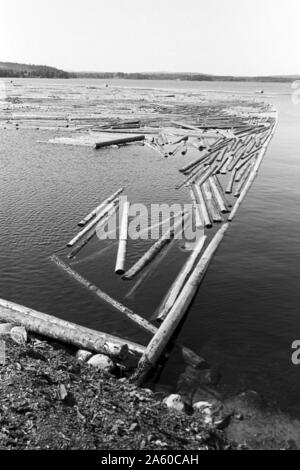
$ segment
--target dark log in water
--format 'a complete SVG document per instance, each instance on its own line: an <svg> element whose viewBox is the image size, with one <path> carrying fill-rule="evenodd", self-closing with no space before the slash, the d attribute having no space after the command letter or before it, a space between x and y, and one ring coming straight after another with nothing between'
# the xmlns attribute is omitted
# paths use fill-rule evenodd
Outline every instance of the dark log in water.
<svg viewBox="0 0 300 470"><path fill-rule="evenodd" d="M116 145L120 145L129 143L134 142L144 141L145 139L145 135L138 135L129 137L121 138L103 142L99 142L95 144L95 149L105 148L106 147Z"/></svg>

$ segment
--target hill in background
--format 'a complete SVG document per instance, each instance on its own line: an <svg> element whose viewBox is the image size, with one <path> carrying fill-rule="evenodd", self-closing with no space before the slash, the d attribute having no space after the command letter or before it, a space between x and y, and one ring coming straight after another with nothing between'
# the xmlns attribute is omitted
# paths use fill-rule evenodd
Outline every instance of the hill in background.
<svg viewBox="0 0 300 470"><path fill-rule="evenodd" d="M176 80L199 81L218 81L249 82L285 82L289 83L300 79L300 76L295 75L279 76L258 76L254 77L240 76L218 76L209 74L195 73L171 73L165 72L135 73L113 72L67 72L56 68L43 65L33 65L5 62L0 62L0 77L17 78L78 78L111 79L115 78L120 79L164 80Z"/></svg>

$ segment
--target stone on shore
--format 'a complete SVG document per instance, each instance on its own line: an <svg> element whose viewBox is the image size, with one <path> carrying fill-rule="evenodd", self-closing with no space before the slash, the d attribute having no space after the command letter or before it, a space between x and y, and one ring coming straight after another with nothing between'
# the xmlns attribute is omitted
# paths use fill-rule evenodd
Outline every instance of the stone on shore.
<svg viewBox="0 0 300 470"><path fill-rule="evenodd" d="M79 350L76 355L76 357L78 361L86 363L87 362L92 358L93 354L91 352L83 350Z"/></svg>
<svg viewBox="0 0 300 470"><path fill-rule="evenodd" d="M10 334L11 339L17 344L20 345L25 345L27 342L27 332L25 328L23 327L15 327L11 329Z"/></svg>
<svg viewBox="0 0 300 470"><path fill-rule="evenodd" d="M176 410L176 411L180 412L184 412L185 410L185 405L180 395L172 394L174 395L171 395L164 400L164 404L170 409Z"/></svg>
<svg viewBox="0 0 300 470"><path fill-rule="evenodd" d="M98 369L99 370L108 372L112 372L114 370L115 366L115 365L112 360L108 357L104 355L99 354L94 356L88 361L89 365Z"/></svg>

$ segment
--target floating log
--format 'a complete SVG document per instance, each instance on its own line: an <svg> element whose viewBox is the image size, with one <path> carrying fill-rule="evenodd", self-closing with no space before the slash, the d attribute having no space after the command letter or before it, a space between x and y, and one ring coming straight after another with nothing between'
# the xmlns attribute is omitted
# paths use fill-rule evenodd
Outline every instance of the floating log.
<svg viewBox="0 0 300 470"><path fill-rule="evenodd" d="M54 262L61 268L70 276L80 284L91 292L96 296L103 302L110 306L115 310L121 313L127 317L131 321L140 327L144 330L151 333L155 333L155 327L146 320L140 316L136 314L128 308L104 292L99 288L86 279L84 277L74 270L59 257L54 255L50 258Z"/></svg>
<svg viewBox="0 0 300 470"><path fill-rule="evenodd" d="M203 189L203 193L206 200L206 203L211 219L215 223L220 223L224 220L223 219L220 214L215 205L212 193L209 186L208 182L205 182L202 187Z"/></svg>
<svg viewBox="0 0 300 470"><path fill-rule="evenodd" d="M228 200L226 196L226 194L223 188L223 187L220 182L217 175L213 175L212 178L215 182L216 185L219 190L219 194L220 193L222 197L226 208L227 208L227 212L230 212L230 207L231 209L232 205Z"/></svg>
<svg viewBox="0 0 300 470"><path fill-rule="evenodd" d="M210 218L206 204L202 191L200 187L196 185L193 186L193 187L198 197L201 209L201 211L205 227L207 228L211 228L212 227L212 223Z"/></svg>
<svg viewBox="0 0 300 470"><path fill-rule="evenodd" d="M211 177L210 176L209 181L210 185L212 190L212 192L216 201L220 211L225 214L226 213L228 213L228 209L225 204L222 196L215 182L215 180Z"/></svg>
<svg viewBox="0 0 300 470"><path fill-rule="evenodd" d="M104 354L116 359L126 359L129 350L141 356L145 350L144 346L104 333L97 331L69 322L60 319L8 301L0 299L0 320L20 325L26 328L29 332L44 336L70 345L96 353Z"/></svg>
<svg viewBox="0 0 300 470"><path fill-rule="evenodd" d="M132 379L140 384L144 381L151 370L156 364L186 313L192 302L207 270L211 260L223 238L230 224L226 223L216 234L193 271L168 315L147 347L145 352L139 362L138 368Z"/></svg>
<svg viewBox="0 0 300 470"><path fill-rule="evenodd" d="M124 274L125 270L126 252L127 248L128 234L129 214L130 202L125 202L123 206L123 210L121 223L120 227L119 244L115 272L120 275Z"/></svg>
<svg viewBox="0 0 300 470"><path fill-rule="evenodd" d="M50 259L81 285L89 290L101 300L115 310L124 315L133 323L152 335L157 332L157 328L146 320L129 309L102 291L97 287L91 283L65 263L57 256L53 255ZM175 346L180 349L186 358L191 358L190 363L192 365L202 359L188 348L182 346L176 342ZM142 354L145 349L143 346L135 345L136 344L125 340L119 340L128 345L129 349L138 354ZM78 345L84 349L93 350L89 347L85 347L84 345ZM1 305L0 307L0 320L1 318ZM108 334L104 336L110 337ZM102 332L101 335L105 335Z"/></svg>
<svg viewBox="0 0 300 470"><path fill-rule="evenodd" d="M201 217L201 209L198 203L195 195L192 189L190 189L190 193L193 204L195 215L195 222L196 228L200 228L204 226L203 225Z"/></svg>
<svg viewBox="0 0 300 470"><path fill-rule="evenodd" d="M246 171L244 173L243 177L242 177L240 182L236 189L234 196L235 197L239 197L242 189L249 177L251 173L251 169L253 165L253 163L251 163L246 167Z"/></svg>
<svg viewBox="0 0 300 470"><path fill-rule="evenodd" d="M97 207L89 214L78 224L80 227L84 227L89 221L95 217L96 217L97 213L107 205L115 200L124 190L125 189L121 188L111 196L109 197Z"/></svg>
<svg viewBox="0 0 300 470"><path fill-rule="evenodd" d="M88 225L71 240L67 245L68 247L72 247L73 246L87 233L101 220L105 217L110 210L114 207L114 203L110 203L98 213L96 217L94 217Z"/></svg>
<svg viewBox="0 0 300 470"><path fill-rule="evenodd" d="M169 243L176 233L177 230L184 221L186 217L186 214L184 217L180 217L180 220L175 223L174 221L173 227L168 230L142 257L129 271L128 270L122 278L126 280L131 280L149 264L163 248L167 244Z"/></svg>
<svg viewBox="0 0 300 470"><path fill-rule="evenodd" d="M274 135L278 120L278 117L277 117L274 124L273 128L258 157L249 177L244 186L238 199L237 200L235 205L228 218L228 222L232 222L239 208L247 194L257 174L259 168L261 164L268 145Z"/></svg>
<svg viewBox="0 0 300 470"><path fill-rule="evenodd" d="M194 250L184 265L178 276L175 281L172 285L168 293L159 309L159 313L155 316L155 320L160 323L164 321L174 304L183 288L186 281L190 275L195 266L197 260L204 246L207 237L203 236L196 245Z"/></svg>
<svg viewBox="0 0 300 470"><path fill-rule="evenodd" d="M121 145L133 142L145 141L145 135L136 135L134 136L127 137L115 139L108 141L103 142L99 142L95 144L95 149L98 149L110 146L117 145Z"/></svg>
<svg viewBox="0 0 300 470"><path fill-rule="evenodd" d="M232 193L235 180L236 175L237 173L237 169L234 169L231 176L230 180L226 189L226 193L229 194L231 194Z"/></svg>
<svg viewBox="0 0 300 470"><path fill-rule="evenodd" d="M102 220L95 226L91 229L91 233L85 238L80 242L80 243L68 256L69 259L73 259L94 237L101 226L103 226L107 224L109 220L115 213L117 209L117 205L116 205L105 215L103 220Z"/></svg>
<svg viewBox="0 0 300 470"><path fill-rule="evenodd" d="M233 159L233 156L231 155L229 155L227 160L224 164L220 170L220 172L222 175L226 175L228 170L228 166L232 163Z"/></svg>

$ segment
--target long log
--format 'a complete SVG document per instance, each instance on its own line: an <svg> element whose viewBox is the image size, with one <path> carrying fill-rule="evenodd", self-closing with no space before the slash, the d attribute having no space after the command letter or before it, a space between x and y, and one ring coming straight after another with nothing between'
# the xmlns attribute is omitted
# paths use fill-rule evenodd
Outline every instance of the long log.
<svg viewBox="0 0 300 470"><path fill-rule="evenodd" d="M194 298L208 268L211 260L223 238L230 224L226 223L217 233L205 251L185 285L168 315L147 347L145 352L139 362L138 368L132 379L139 384L143 382L151 370L156 364L175 332L181 321L184 317Z"/></svg>
<svg viewBox="0 0 300 470"><path fill-rule="evenodd" d="M158 322L163 322L169 313L184 286L185 283L195 266L197 260L202 250L206 240L208 236L203 236L198 242L194 250L184 265L182 269L177 277L175 281L172 285L168 293L159 309L158 313L154 319Z"/></svg>
<svg viewBox="0 0 300 470"><path fill-rule="evenodd" d="M197 202L196 196L195 195L192 189L190 189L190 193L193 204L195 215L195 222L196 228L200 228L203 227L203 224L201 216L201 210L200 206Z"/></svg>
<svg viewBox="0 0 300 470"><path fill-rule="evenodd" d="M30 332L37 334L96 353L104 354L117 359L126 359L129 350L140 355L145 351L144 347L129 341L104 333L93 330L55 317L2 299L0 299L0 321L11 322L23 326Z"/></svg>
<svg viewBox="0 0 300 470"><path fill-rule="evenodd" d="M212 223L210 218L206 204L202 191L200 187L196 185L193 186L199 201L201 209L201 212L203 217L203 221L206 228L210 228L212 227Z"/></svg>
<svg viewBox="0 0 300 470"><path fill-rule="evenodd" d="M219 209L222 213L228 213L228 209L225 204L222 196L217 186L213 177L210 177L209 181L213 194L218 205Z"/></svg>
<svg viewBox="0 0 300 470"><path fill-rule="evenodd" d="M110 218L114 215L117 210L117 206L114 206L104 217L104 219L100 221L97 225L92 228L91 231L79 244L68 256L69 259L73 259L94 237L99 229L107 224Z"/></svg>
<svg viewBox="0 0 300 470"><path fill-rule="evenodd" d="M220 214L216 207L214 202L212 193L209 185L207 181L206 183L204 183L202 187L203 189L203 193L206 200L206 203L211 219L215 223L220 223L224 220L223 219Z"/></svg>
<svg viewBox="0 0 300 470"><path fill-rule="evenodd" d="M143 141L145 140L145 135L135 135L137 136L133 136L115 139L108 141L103 142L99 142L95 144L95 149L98 149L110 146L117 145L127 144L127 143Z"/></svg>
<svg viewBox="0 0 300 470"><path fill-rule="evenodd" d="M130 204L129 202L125 202L123 206L123 210L121 224L120 228L119 243L118 251L117 256L115 272L120 275L124 274L125 270L125 265L126 255L128 236L129 213Z"/></svg>
<svg viewBox="0 0 300 470"><path fill-rule="evenodd" d="M87 233L101 220L105 217L108 212L114 207L114 203L110 203L104 208L103 208L97 216L91 220L91 222L81 231L67 244L68 247L72 247Z"/></svg>
<svg viewBox="0 0 300 470"><path fill-rule="evenodd" d="M247 167L241 180L237 187L235 192L234 197L238 198L239 197L243 187L248 179L250 177L252 164L250 163Z"/></svg>
<svg viewBox="0 0 300 470"><path fill-rule="evenodd" d="M115 310L124 315L133 323L141 328L145 331L153 335L157 332L157 328L145 319L135 313L131 310L102 291L97 287L91 283L65 263L57 256L54 255L50 258L53 262L81 285L89 290L101 300ZM195 365L198 363L203 362L199 356L189 349L175 342L175 347L181 350L184 357L188 360L191 365ZM134 343L124 340L124 343L128 344L129 349L134 352L142 354L145 348Z"/></svg>
<svg viewBox="0 0 300 470"><path fill-rule="evenodd" d="M104 292L99 288L86 279L81 275L64 262L62 259L55 255L50 258L54 262L61 268L70 276L80 284L91 292L96 296L103 302L111 306L115 310L121 313L134 323L139 326L146 331L150 333L155 333L155 327L142 317L136 314L128 308Z"/></svg>
<svg viewBox="0 0 300 470"><path fill-rule="evenodd" d="M89 221L95 217L96 217L97 213L107 205L115 200L124 190L125 189L121 188L119 190L109 197L103 202L98 206L89 214L78 224L80 227L84 227Z"/></svg>
<svg viewBox="0 0 300 470"><path fill-rule="evenodd" d="M269 143L274 135L277 126L278 120L278 116L277 114L273 128L266 141L263 146L249 177L249 178L245 184L237 201L228 218L228 222L232 222L239 208L243 202L257 175L260 166L262 162Z"/></svg>
<svg viewBox="0 0 300 470"><path fill-rule="evenodd" d="M131 269L124 274L123 279L127 280L131 280L147 266L157 255L164 247L165 245L169 243L174 236L178 228L181 226L187 215L183 216L185 217L180 217L180 220L175 223L175 220L173 226L153 245Z"/></svg>
<svg viewBox="0 0 300 470"><path fill-rule="evenodd" d="M235 178L237 173L237 169L234 169L232 172L232 174L230 180L226 189L226 193L229 194L231 194L232 193L235 180Z"/></svg>

